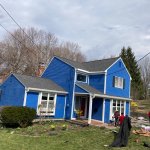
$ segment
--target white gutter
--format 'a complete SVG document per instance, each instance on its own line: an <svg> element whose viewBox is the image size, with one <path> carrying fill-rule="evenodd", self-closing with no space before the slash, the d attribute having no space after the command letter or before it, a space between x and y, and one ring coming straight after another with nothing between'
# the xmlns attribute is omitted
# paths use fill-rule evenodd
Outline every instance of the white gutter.
<svg viewBox="0 0 150 150"><path fill-rule="evenodd" d="M76 70L82 72L90 74L103 74L107 71L96 71L92 72L85 70L77 68Z"/></svg>
<svg viewBox="0 0 150 150"><path fill-rule="evenodd" d="M129 101L133 99L121 97L113 96L106 95L100 94L95 94L94 93L95 97L100 97L105 98L114 99L125 100L129 100Z"/></svg>
<svg viewBox="0 0 150 150"><path fill-rule="evenodd" d="M44 92L53 92L58 93L67 94L69 93L64 91L50 90L44 89L34 88L28 87L28 92L30 90Z"/></svg>

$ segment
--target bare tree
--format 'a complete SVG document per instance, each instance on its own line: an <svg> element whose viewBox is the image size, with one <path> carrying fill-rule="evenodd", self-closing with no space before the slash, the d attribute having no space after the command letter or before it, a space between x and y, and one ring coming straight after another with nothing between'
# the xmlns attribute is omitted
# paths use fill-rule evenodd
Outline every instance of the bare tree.
<svg viewBox="0 0 150 150"><path fill-rule="evenodd" d="M79 62L82 62L86 60L85 56L81 53L80 48L80 46L76 43L68 42L64 42L60 44L60 45L56 50L54 54L68 59Z"/></svg>
<svg viewBox="0 0 150 150"><path fill-rule="evenodd" d="M148 90L150 83L150 57L147 57L141 62L140 67L142 77L144 92L144 98L147 99L149 98L149 88Z"/></svg>
<svg viewBox="0 0 150 150"><path fill-rule="evenodd" d="M74 43L69 42L65 42L60 44L58 38L54 35L50 33L48 33L42 30L40 30L33 28L29 28L27 29L23 29L23 31L19 29L16 30L12 32L12 35L8 34L3 41L0 42L0 65L4 63L7 67L8 72L13 72L23 74L31 75L35 75L37 71L39 63L41 62L45 64L46 65L54 55L55 55L67 58L72 60L79 61L84 61L85 59L84 55L81 53L79 45Z"/></svg>

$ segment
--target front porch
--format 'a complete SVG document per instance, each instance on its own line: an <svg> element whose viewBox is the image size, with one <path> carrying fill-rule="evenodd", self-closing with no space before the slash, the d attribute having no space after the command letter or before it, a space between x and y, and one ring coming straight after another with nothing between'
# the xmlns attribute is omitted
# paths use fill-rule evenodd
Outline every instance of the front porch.
<svg viewBox="0 0 150 150"><path fill-rule="evenodd" d="M127 98L108 95L102 93L96 89L87 84L79 83L81 84L77 83L76 82L74 100L72 110L72 114L71 119L77 119L79 118L84 119L88 121L88 125L92 123L92 120L98 121L104 123L110 123L110 121L116 110L119 110L120 114L121 114L123 111L124 115L130 115L129 109L130 107L130 102L128 102L132 99ZM78 110L80 113L80 115L77 114Z"/></svg>
<svg viewBox="0 0 150 150"><path fill-rule="evenodd" d="M86 94L82 95L84 94L76 94L74 100L73 115L73 119L81 119L86 121L84 122L88 122L88 124L94 123L94 120L99 121L97 122L102 123L104 122L103 118L104 120L103 114L104 110L103 112L104 105L103 107L104 101L104 99L102 98L92 97L92 95Z"/></svg>

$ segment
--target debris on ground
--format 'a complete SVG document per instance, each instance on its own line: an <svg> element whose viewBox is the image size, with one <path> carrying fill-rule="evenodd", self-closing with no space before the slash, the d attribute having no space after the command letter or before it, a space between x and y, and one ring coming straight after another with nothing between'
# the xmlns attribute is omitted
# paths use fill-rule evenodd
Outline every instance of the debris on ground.
<svg viewBox="0 0 150 150"><path fill-rule="evenodd" d="M142 128L139 130L133 130L132 133L134 134L138 134L143 136L150 137L150 131L146 130Z"/></svg>
<svg viewBox="0 0 150 150"><path fill-rule="evenodd" d="M146 120L144 117L131 117L132 126L135 127L140 127L140 129L142 125L149 126L149 122L147 118Z"/></svg>

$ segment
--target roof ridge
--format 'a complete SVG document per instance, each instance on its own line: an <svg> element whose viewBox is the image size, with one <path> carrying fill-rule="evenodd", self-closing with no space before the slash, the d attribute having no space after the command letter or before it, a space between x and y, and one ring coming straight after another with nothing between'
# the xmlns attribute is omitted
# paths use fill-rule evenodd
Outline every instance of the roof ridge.
<svg viewBox="0 0 150 150"><path fill-rule="evenodd" d="M52 80L45 78L37 76L26 75L24 74L19 74L13 73L13 75L17 75L29 77L37 78L47 80L52 81ZM54 81L53 82L56 84Z"/></svg>
<svg viewBox="0 0 150 150"><path fill-rule="evenodd" d="M120 58L120 56L115 57L107 58L103 59L99 59L90 61L82 62L84 63L88 63L96 61L100 61L104 60L115 59Z"/></svg>
<svg viewBox="0 0 150 150"><path fill-rule="evenodd" d="M61 56L54 55L54 57L62 59L65 59L73 62L82 64L82 62L75 61L64 57L59 57Z"/></svg>

